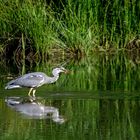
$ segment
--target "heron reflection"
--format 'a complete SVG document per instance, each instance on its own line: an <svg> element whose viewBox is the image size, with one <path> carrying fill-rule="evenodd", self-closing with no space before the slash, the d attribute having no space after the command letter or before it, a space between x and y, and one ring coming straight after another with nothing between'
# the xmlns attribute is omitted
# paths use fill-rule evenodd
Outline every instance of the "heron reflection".
<svg viewBox="0 0 140 140"><path fill-rule="evenodd" d="M52 119L54 122L59 123L61 124L65 122L64 118L63 117L59 115L59 111L58 108L57 108L50 106L46 106L42 104L42 103L37 100L32 101L28 98L13 97L9 97L5 99L5 101L9 107L13 108L14 109L22 114L23 114L27 117L33 119Z"/></svg>

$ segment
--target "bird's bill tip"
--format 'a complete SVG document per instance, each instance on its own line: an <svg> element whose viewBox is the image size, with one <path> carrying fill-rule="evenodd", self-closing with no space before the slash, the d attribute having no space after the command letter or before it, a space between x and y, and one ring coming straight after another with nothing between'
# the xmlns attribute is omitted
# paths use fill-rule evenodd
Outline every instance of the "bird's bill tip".
<svg viewBox="0 0 140 140"><path fill-rule="evenodd" d="M64 73L66 74L70 73L70 70L65 70Z"/></svg>

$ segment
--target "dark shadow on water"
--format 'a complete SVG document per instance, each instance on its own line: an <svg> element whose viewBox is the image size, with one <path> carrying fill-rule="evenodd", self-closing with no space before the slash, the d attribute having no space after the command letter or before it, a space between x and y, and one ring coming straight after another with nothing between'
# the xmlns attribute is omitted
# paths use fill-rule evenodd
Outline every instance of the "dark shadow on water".
<svg viewBox="0 0 140 140"><path fill-rule="evenodd" d="M65 122L65 119L61 116L59 114L59 109L55 107L51 106L46 106L43 104L42 104L40 100L36 99L33 100L28 97L9 97L5 99L5 101L9 107L18 112L22 114L25 118L32 119L51 119L55 122L61 124Z"/></svg>

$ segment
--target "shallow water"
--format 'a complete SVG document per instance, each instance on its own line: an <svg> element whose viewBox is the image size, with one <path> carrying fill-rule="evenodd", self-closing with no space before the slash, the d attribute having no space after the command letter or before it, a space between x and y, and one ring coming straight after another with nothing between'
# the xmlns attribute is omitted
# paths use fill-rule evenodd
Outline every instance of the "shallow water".
<svg viewBox="0 0 140 140"><path fill-rule="evenodd" d="M57 139L58 140L88 140L93 139L106 140L110 139L117 140L131 140L140 139L140 118L139 120L140 112L140 93L139 80L140 82L139 74L140 68L138 64L132 64L132 60L121 55L112 57L109 59L105 56L96 57L91 59L82 60L79 62L70 62L65 66L72 71L67 75L61 75L56 84L48 85L43 86L37 89L36 98L32 99L27 96L28 89L22 89L4 90L5 83L14 77L29 71L43 71L49 75L52 67L42 64L30 69L25 67L18 73L14 68L10 67L2 71L0 72L6 76L1 77L0 104L0 121L1 125L0 132L0 139L5 140L26 140L30 139L35 140L37 139L42 140L46 139L53 140ZM48 69L43 69L48 66Z"/></svg>
<svg viewBox="0 0 140 140"><path fill-rule="evenodd" d="M96 94L95 96L90 93L87 94L83 93L74 93L50 93L44 97L39 95L34 101L30 101L28 97L24 96L1 96L0 103L1 101L1 115L0 120L1 124L0 135L0 139L54 139L116 139L137 139L139 136L139 117L140 113L139 109L140 107L140 103L138 93L134 93L134 95L130 97L122 96L118 97L117 95L111 96L113 94L109 94L105 96L100 95L100 96ZM58 115L53 115L53 112Z"/></svg>

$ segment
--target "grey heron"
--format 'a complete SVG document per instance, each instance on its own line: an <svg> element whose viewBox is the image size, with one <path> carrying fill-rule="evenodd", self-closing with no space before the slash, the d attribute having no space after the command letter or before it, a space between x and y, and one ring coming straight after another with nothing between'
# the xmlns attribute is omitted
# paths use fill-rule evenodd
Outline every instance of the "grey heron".
<svg viewBox="0 0 140 140"><path fill-rule="evenodd" d="M7 83L6 87L4 88L7 89L20 88L25 87L30 88L29 93L28 91L28 96L31 96L31 92L33 97L35 97L36 88L37 88L45 84L49 84L53 83L57 81L59 77L59 74L64 72L65 73L69 72L65 69L66 68L60 67L58 68L54 68L52 71L53 76L51 77L47 76L45 73L41 72L35 72L29 73L17 78L17 79L11 81Z"/></svg>

